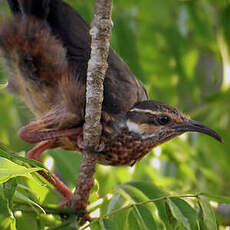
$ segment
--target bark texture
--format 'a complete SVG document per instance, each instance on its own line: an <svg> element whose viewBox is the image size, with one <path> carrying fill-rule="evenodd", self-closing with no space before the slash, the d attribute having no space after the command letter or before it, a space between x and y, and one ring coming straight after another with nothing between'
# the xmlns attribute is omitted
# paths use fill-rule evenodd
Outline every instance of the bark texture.
<svg viewBox="0 0 230 230"><path fill-rule="evenodd" d="M82 158L79 175L77 181L77 187L71 201L71 206L78 214L82 219L83 224L88 218L87 208L90 192L94 184L94 176L96 161L96 154L92 151L97 148L100 142L101 130L102 130L100 122L103 97L103 83L105 74L108 66L107 61L109 49L109 43L111 34L112 22L111 18L112 10L112 0L96 0L95 5L95 10L93 22L92 22L90 31L91 39L91 56L88 65L87 79L86 98L85 125L84 123L84 137L83 135L85 150L82 154Z"/></svg>
<svg viewBox="0 0 230 230"><path fill-rule="evenodd" d="M112 0L97 0L95 7L95 12L93 21L91 25L90 34L92 39L91 42L91 56L88 65L87 81L86 104L85 122L84 129L84 144L89 148L95 148L99 143L101 131L100 116L101 118L101 110L103 98L103 84L106 71L108 67L107 61L109 48L109 42L111 33L112 23L111 19L112 7Z"/></svg>

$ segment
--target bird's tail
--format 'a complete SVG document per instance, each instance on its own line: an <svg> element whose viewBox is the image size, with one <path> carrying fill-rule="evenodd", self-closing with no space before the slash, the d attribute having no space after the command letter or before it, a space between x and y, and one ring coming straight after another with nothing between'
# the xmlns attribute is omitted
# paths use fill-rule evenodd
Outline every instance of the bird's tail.
<svg viewBox="0 0 230 230"><path fill-rule="evenodd" d="M9 0L10 6L15 15L11 18L6 20L0 24L0 49L9 67L11 74L9 81L9 89L23 98L27 105L33 112L44 111L44 106L51 106L57 93L59 79L68 71L68 64L66 56L66 51L62 44L62 42L53 35L51 30L46 21L46 15L49 8L45 9L49 1L45 0L34 1L32 0L21 0L17 1Z"/></svg>
<svg viewBox="0 0 230 230"><path fill-rule="evenodd" d="M0 48L3 52L3 54L9 65L10 69L15 75L19 74L23 78L27 80L33 80L50 84L62 74L67 65L66 52L61 42L54 36L52 34L48 26L43 21L39 20L32 16L22 16L18 15L10 19L9 19L2 23L0 30Z"/></svg>

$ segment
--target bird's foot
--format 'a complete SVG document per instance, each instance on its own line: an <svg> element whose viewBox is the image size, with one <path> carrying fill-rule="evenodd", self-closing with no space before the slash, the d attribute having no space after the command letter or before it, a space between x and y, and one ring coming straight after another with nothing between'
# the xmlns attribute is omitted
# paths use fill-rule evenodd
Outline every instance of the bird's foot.
<svg viewBox="0 0 230 230"><path fill-rule="evenodd" d="M92 152L90 151L97 153L99 153L103 151L105 146L105 144L102 140L100 143L97 147L96 149L86 148L83 142L83 137L82 135L78 135L77 138L77 144L79 149L82 150L86 150Z"/></svg>

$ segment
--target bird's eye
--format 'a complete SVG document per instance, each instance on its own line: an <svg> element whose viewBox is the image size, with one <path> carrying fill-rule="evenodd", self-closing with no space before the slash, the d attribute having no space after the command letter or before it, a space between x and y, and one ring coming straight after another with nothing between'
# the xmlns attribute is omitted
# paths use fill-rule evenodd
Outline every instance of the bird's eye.
<svg viewBox="0 0 230 230"><path fill-rule="evenodd" d="M158 120L159 124L161 125L165 125L169 123L170 122L170 118L166 115L160 115L157 120Z"/></svg>

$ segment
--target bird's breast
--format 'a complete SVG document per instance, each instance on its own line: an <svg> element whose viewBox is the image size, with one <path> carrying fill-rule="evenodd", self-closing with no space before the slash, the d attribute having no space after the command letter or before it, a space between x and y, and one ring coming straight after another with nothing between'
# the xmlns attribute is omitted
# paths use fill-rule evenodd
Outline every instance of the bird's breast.
<svg viewBox="0 0 230 230"><path fill-rule="evenodd" d="M104 136L102 136L102 142L103 140L105 146L103 150L98 157L98 163L106 165L120 166L124 166L127 165L131 166L133 165L151 150L155 145L151 139L148 139L144 140L137 136L133 136L128 132L123 132L118 135L114 137L111 139Z"/></svg>

